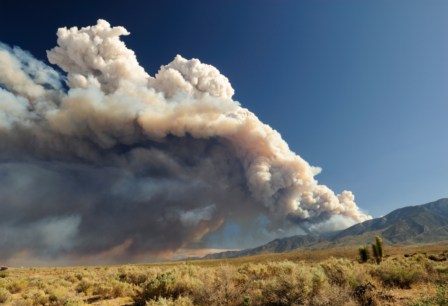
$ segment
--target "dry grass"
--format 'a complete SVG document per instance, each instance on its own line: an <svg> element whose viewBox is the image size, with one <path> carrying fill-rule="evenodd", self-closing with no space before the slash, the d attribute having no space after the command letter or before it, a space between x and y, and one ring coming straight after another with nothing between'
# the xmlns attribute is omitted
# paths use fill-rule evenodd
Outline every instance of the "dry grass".
<svg viewBox="0 0 448 306"><path fill-rule="evenodd" d="M303 261L309 264L317 263L325 260L331 257L338 258L343 258L357 261L359 256L357 248L348 248L350 249L334 250L324 250L314 251L282 253L267 254L254 256L228 259L210 260L203 260L193 261L195 265L208 266L212 267L219 266L223 264L232 265L240 265L248 263L265 263L275 261L287 261L298 262ZM385 254L391 257L404 256L405 254L424 253L428 255L437 255L448 250L448 243L441 243L443 244L411 247L397 246L389 247L385 247ZM178 264L178 262L164 262L166 263L142 264L145 266L174 266Z"/></svg>
<svg viewBox="0 0 448 306"><path fill-rule="evenodd" d="M262 255L235 259L136 265L92 267L40 268L11 268L5 278L0 278L0 304L18 306L78 306L86 304L105 305L118 305L133 304L153 306L158 305L206 306L215 305L332 305L410 305L410 298L414 299L413 305L438 305L435 298L441 292L435 288L448 283L448 261L438 262L429 259L431 254L440 259L448 248L442 244L424 247L386 247L386 254L391 255L379 265L372 263L359 264L357 260L357 249ZM425 297L419 297L421 292L427 293Z"/></svg>

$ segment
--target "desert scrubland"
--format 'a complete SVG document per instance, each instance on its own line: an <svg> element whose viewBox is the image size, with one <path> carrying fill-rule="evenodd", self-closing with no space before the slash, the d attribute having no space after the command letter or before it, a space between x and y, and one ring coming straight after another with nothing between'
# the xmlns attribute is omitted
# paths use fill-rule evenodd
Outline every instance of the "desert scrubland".
<svg viewBox="0 0 448 306"><path fill-rule="evenodd" d="M3 305L26 306L50 305L59 306L78 306L86 304L101 305L203 305L387 305L447 305L448 299L446 288L448 281L448 247L441 245L414 248L404 247L386 248L386 258L379 264L373 262L359 263L356 250L343 250L263 255L251 257L225 260L187 261L156 264L111 266L32 268L13 268L0 272L0 301Z"/></svg>

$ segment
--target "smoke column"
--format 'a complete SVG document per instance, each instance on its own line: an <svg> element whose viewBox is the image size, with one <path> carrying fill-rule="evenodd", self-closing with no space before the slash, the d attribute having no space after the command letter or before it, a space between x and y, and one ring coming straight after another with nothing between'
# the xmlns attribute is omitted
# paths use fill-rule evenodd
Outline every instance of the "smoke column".
<svg viewBox="0 0 448 306"><path fill-rule="evenodd" d="M83 28L60 28L57 32L57 46L47 52L49 62L60 67L67 75L62 75L19 48L0 44L0 197L0 259L7 261L22 253L41 258L63 257L88 259L96 254L111 254L115 261L131 260L173 252L209 232L218 229L228 215L238 216L240 223L251 222L261 214L269 219L272 228L282 228L287 223L306 228L341 216L359 222L372 218L361 213L350 190L338 195L314 179L321 169L310 165L290 149L279 133L261 122L255 115L232 100L234 91L228 79L215 68L196 59L187 60L178 55L170 64L161 67L155 77L149 76L139 64L133 51L127 48L119 36L131 34L123 27L112 27L105 20L98 20L97 25ZM64 90L63 81L69 88Z"/></svg>

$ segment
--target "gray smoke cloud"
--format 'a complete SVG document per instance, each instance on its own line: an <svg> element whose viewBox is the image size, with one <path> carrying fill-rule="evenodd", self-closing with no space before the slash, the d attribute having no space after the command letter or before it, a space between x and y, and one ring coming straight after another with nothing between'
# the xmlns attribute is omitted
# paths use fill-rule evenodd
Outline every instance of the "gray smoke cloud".
<svg viewBox="0 0 448 306"><path fill-rule="evenodd" d="M170 64L163 66L153 78L139 64L134 52L126 47L119 37L130 33L123 27L112 27L105 20L99 20L96 26L81 28L62 28L57 31L58 46L47 52L49 62L60 67L67 75L62 75L19 48L0 44L0 229L0 260L12 262L23 252L37 258L67 257L67 262L88 262L97 254L112 256L114 261L135 261L169 254L219 228L230 214L244 226L253 222L261 214L269 219L269 227L274 231L295 225L305 229L332 228L331 221L345 219L361 222L371 218L361 213L350 190L337 195L327 187L319 184L314 178L322 169L310 165L292 151L278 133L232 99L234 91L228 79L215 68L196 59L187 60L178 55ZM63 81L69 88L64 90Z"/></svg>

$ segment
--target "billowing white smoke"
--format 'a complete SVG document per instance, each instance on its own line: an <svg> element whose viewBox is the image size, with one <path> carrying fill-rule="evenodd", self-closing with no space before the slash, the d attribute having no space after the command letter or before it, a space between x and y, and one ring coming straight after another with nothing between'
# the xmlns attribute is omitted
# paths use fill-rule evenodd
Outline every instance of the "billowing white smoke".
<svg viewBox="0 0 448 306"><path fill-rule="evenodd" d="M106 93L119 91L142 99L142 103L147 104L141 113L135 116L148 137L162 138L169 134L184 136L187 132L197 138L218 136L230 139L245 167L249 186L254 196L270 208L271 212L284 216L292 212L305 219L317 217L323 212L348 216L358 221L364 221L368 219L365 215L360 214L351 193L346 191L341 195L335 196L333 192L324 186L318 186L313 177L322 170L311 166L291 151L278 132L260 122L256 116L230 99L235 93L227 78L221 75L217 69L209 65L201 64L198 59L187 60L178 55L175 60L166 66L162 66L155 78L149 77L138 63L134 53L119 40L119 36L130 34L122 27L111 27L105 20L99 20L96 26L81 29L73 28L68 30L64 28L58 30L58 42L59 46L47 52L49 61L60 66L68 75L70 87L87 88L87 84L98 86ZM107 135L111 127L103 128L99 125L96 129ZM73 113L74 104L65 111ZM154 92L161 92L163 96L154 97ZM281 189L284 196L278 195ZM208 96L224 99L213 99Z"/></svg>
<svg viewBox="0 0 448 306"><path fill-rule="evenodd" d="M197 59L187 60L178 55L173 62L161 68L154 78L148 75L139 64L133 51L128 49L119 37L130 33L122 27L111 27L105 20L99 20L97 25L80 29L58 29L58 46L47 52L50 63L57 65L67 73L66 83L71 89L64 93L57 73L18 48L12 49L0 44L0 82L6 90L0 89L0 145L2 162L17 160L35 163L52 161L87 166L92 168L111 167L131 174L144 173L146 165L155 161L174 177L186 177L185 168L190 162L192 151L177 161L170 160L175 151L183 147L171 145L181 139L191 139L183 148L195 149L190 145L204 143L204 151L212 157L214 169L223 176L210 178L206 172L195 166L196 175L216 183L215 188L235 191L235 201L242 200L246 188L259 208L247 204L254 215L265 214L274 223L280 224L287 218L314 223L327 220L334 216L344 216L359 222L372 218L361 213L355 203L353 194L347 190L338 196L313 178L322 170L310 165L290 150L287 144L275 130L259 121L255 115L231 99L234 92L227 78L212 66L203 64ZM219 226L224 218L233 210L243 209L245 200L237 205L219 203L218 196L213 195L214 203L184 206L165 204L173 209L158 216L157 220L176 222L191 230L177 246L168 246L164 249L174 249ZM244 180L232 178L227 169L236 163L241 167ZM213 141L226 149L206 151ZM123 147L133 148L125 153L119 151ZM135 177L151 177L152 174L139 174ZM123 201L131 201L127 194Z"/></svg>

